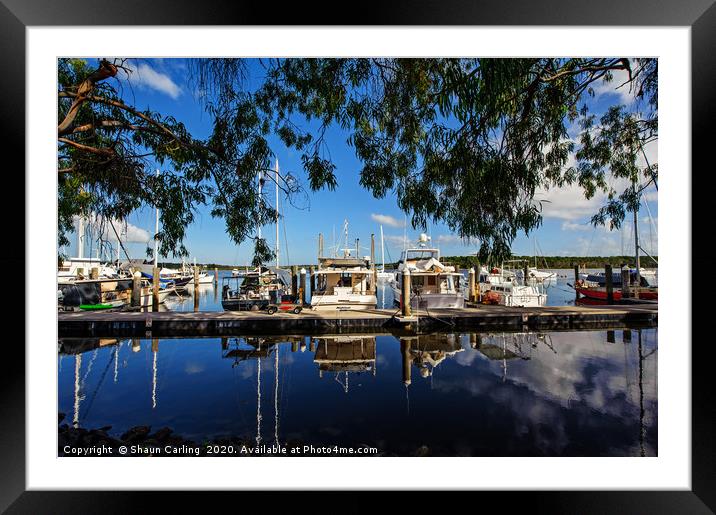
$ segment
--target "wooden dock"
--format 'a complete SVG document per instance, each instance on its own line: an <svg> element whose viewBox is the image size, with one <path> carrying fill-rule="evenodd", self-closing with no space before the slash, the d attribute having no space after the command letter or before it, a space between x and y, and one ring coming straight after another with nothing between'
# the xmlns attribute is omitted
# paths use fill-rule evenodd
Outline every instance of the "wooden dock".
<svg viewBox="0 0 716 515"><path fill-rule="evenodd" d="M533 308L510 308L502 306L482 306L462 309L416 310L409 319L402 319L396 310L380 309L365 311L342 311L330 312L305 310L300 314L278 313L271 315L258 312L58 312L58 331L60 337L113 336L175 337L182 336L231 336L261 334L323 334L391 332L395 333L463 330L486 331L565 330L652 327L658 324L658 307L652 303L611 306L564 306Z"/></svg>

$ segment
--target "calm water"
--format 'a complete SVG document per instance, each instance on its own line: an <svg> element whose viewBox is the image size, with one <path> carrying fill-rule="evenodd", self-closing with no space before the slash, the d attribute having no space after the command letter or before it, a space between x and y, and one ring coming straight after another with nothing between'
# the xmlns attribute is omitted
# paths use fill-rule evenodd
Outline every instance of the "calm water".
<svg viewBox="0 0 716 515"><path fill-rule="evenodd" d="M547 300L547 305L553 306L574 305L575 295L574 291L567 283L572 284L574 280L572 270L554 270L561 276L546 286ZM199 289L199 309L203 311L222 311L220 294L222 278L231 276L231 271L219 271L219 289L211 285L201 285ZM194 311L193 288L190 287L189 291L181 297L173 296L168 298L162 308L163 310L182 311ZM379 282L377 294L377 308L393 308L393 293L387 282ZM310 280L307 278L307 298L310 302Z"/></svg>
<svg viewBox="0 0 716 515"><path fill-rule="evenodd" d="M298 441L315 445L374 446L383 454L408 456L417 454L461 456L653 456L657 454L657 328L631 331L594 331L521 334L443 334L404 338L380 335L257 338L135 339L61 339L58 360L58 410L66 414L66 422L91 429L111 425L110 435L117 436L132 426L149 425L155 430L165 426L193 441L234 436L264 443ZM207 290L205 303L211 303L213 292Z"/></svg>

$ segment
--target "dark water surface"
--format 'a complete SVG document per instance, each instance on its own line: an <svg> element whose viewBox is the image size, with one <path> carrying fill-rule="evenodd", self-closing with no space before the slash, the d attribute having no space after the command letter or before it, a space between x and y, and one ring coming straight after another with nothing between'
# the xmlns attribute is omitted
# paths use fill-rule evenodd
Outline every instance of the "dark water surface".
<svg viewBox="0 0 716 515"><path fill-rule="evenodd" d="M441 334L399 338L389 335L354 335L303 337L140 339L61 339L58 347L58 410L66 415L65 422L87 428L111 426L110 435L117 436L132 426L168 427L183 437L197 441L232 436L268 444L293 440L317 445L376 446L381 454L399 455L498 456L654 456L657 452L657 328L627 331L593 331L516 334Z"/></svg>

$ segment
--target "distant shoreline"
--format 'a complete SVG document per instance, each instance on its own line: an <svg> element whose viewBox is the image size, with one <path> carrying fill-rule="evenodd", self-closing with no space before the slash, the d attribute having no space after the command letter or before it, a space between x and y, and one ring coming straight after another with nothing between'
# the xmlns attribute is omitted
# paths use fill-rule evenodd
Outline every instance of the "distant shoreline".
<svg viewBox="0 0 716 515"><path fill-rule="evenodd" d="M621 267L623 263L630 267L634 267L634 255L630 256L589 256L585 257L575 256L539 256L536 260L536 266L540 269L572 269L576 264L583 268L602 268L608 263L614 268ZM440 259L446 263L456 265L460 268L470 268L478 263L485 264L473 256L445 256ZM230 265L210 263L196 263L210 272L215 269L222 270L245 269L248 265ZM658 268L658 264L647 256L641 256L641 268ZM513 255L510 260L526 260L530 267L535 265L535 256L519 256ZM160 262L160 266L170 268L180 268L182 263ZM308 263L310 264L282 265L284 267L296 266L302 268L316 267L316 263ZM391 269L397 268L397 262L390 263L386 262L385 267ZM496 262L490 264L497 265L500 263ZM269 262L267 266L272 266Z"/></svg>

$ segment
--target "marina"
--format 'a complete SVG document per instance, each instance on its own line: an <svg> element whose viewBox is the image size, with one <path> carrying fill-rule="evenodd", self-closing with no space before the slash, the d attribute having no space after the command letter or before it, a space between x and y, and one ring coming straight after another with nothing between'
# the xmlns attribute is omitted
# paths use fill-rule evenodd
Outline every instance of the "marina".
<svg viewBox="0 0 716 515"><path fill-rule="evenodd" d="M336 444L382 456L658 456L658 269L656 116L632 120L645 113L580 95L631 69L617 81L642 90L655 111L657 68L655 59L575 58L509 61L472 59L219 59L143 60L140 68L176 87L172 103L158 102L141 79L131 99L121 85L137 70L132 58L58 60L58 142L57 363L59 456L83 456L82 446L100 445L111 454L127 445L142 456L203 455L213 445L254 446L260 456ZM625 127L636 128L620 146L612 138Z"/></svg>

